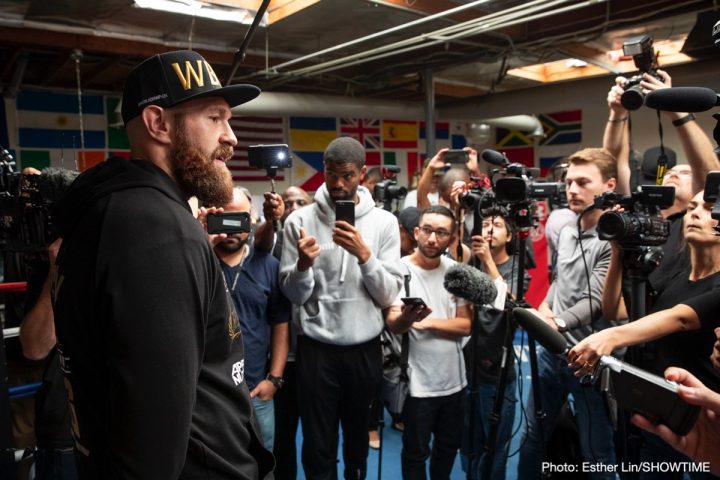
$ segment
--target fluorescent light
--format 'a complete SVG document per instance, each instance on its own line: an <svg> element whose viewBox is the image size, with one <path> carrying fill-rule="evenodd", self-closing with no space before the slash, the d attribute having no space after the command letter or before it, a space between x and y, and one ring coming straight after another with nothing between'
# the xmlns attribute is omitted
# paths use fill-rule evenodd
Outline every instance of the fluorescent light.
<svg viewBox="0 0 720 480"><path fill-rule="evenodd" d="M208 4L200 1L192 0L134 0L134 7L149 9L173 13L222 21L234 22L248 25L252 23L255 13L246 9L238 8L233 8ZM260 25L267 26L267 18L264 18Z"/></svg>

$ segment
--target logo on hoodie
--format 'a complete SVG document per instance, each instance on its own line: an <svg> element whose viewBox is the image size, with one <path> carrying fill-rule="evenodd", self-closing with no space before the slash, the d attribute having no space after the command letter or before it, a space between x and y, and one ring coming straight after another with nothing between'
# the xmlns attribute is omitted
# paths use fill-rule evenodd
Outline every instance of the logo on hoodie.
<svg viewBox="0 0 720 480"><path fill-rule="evenodd" d="M244 380L244 359L232 365L232 371L231 375L235 385L240 385Z"/></svg>

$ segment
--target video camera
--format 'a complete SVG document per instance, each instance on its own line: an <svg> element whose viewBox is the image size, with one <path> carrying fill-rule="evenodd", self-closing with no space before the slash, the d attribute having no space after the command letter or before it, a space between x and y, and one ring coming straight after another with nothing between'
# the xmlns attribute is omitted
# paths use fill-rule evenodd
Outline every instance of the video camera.
<svg viewBox="0 0 720 480"><path fill-rule="evenodd" d="M495 194L498 202L505 204L517 204L526 203L532 200L549 198L547 199L553 199L555 203L562 203L565 196L565 184L562 182L538 182L533 179L539 175L539 170L535 168L530 168L518 163L511 163L503 170L493 170L493 181ZM496 175L502 175L502 177L495 180Z"/></svg>
<svg viewBox="0 0 720 480"><path fill-rule="evenodd" d="M639 109L644 103L645 95L640 84L645 73L659 79L657 72L658 67L657 58L653 49L653 38L647 35L643 35L638 37L634 37L628 40L623 43L623 51L625 55L632 55L635 66L640 73L627 79L623 86L624 92L621 97L621 104L628 110L633 111Z"/></svg>
<svg viewBox="0 0 720 480"><path fill-rule="evenodd" d="M77 176L79 172L54 168L46 168L39 174L24 175L14 171L16 164L11 154L6 149L0 149L0 241L2 248L14 252L33 254L45 254L47 247L56 237L53 231L50 216L50 211L53 205Z"/></svg>
<svg viewBox="0 0 720 480"><path fill-rule="evenodd" d="M381 173L383 177L382 181L376 183L374 189L374 194L375 200L389 206L392 201L405 198L407 191L405 187L398 185L397 174L401 172L400 167L394 166L386 166L381 168ZM385 209L389 211L389 207Z"/></svg>
<svg viewBox="0 0 720 480"><path fill-rule="evenodd" d="M607 192L596 197L594 203L595 208L606 209L618 205L624 208L625 212L610 211L603 213L600 217L597 224L598 238L602 240L617 240L623 247L646 246L658 246L665 243L670 233L670 222L661 216L660 211L673 205L675 193L674 186L643 185L640 192L635 192L630 196L624 196L615 192Z"/></svg>
<svg viewBox="0 0 720 480"><path fill-rule="evenodd" d="M703 198L704 202L714 204L711 214L711 218L719 222L720 222L720 171L712 171L707 174L705 184ZM714 227L716 235L720 235L720 223Z"/></svg>

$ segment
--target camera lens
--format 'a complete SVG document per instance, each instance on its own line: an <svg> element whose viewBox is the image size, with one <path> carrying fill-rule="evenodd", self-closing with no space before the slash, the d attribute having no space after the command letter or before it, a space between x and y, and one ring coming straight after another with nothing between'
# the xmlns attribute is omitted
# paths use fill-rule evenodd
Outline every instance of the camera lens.
<svg viewBox="0 0 720 480"><path fill-rule="evenodd" d="M644 103L644 98L645 96L640 85L635 85L625 91L621 96L621 105L628 110L633 111L639 109Z"/></svg>
<svg viewBox="0 0 720 480"><path fill-rule="evenodd" d="M604 240L621 240L632 234L636 228L635 222L633 222L634 218L630 216L630 214L611 211L603 213L598 222L598 227L599 237Z"/></svg>

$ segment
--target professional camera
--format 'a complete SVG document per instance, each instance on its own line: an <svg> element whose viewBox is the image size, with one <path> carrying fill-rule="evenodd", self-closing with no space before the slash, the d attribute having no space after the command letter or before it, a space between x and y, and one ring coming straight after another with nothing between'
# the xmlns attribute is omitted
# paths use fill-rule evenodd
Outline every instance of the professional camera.
<svg viewBox="0 0 720 480"><path fill-rule="evenodd" d="M392 202L405 198L407 191L405 187L398 185L397 174L401 172L400 167L394 166L386 166L381 168L381 173L383 177L382 181L376 183L374 189L374 198L376 202L383 203L383 208L388 211L392 211Z"/></svg>
<svg viewBox="0 0 720 480"><path fill-rule="evenodd" d="M14 252L44 254L49 243L55 238L49 213L55 201L62 195L78 174L78 172L54 168L46 168L39 174L24 175L14 171L15 161L7 150L0 148L0 239L2 248Z"/></svg>
<svg viewBox="0 0 720 480"><path fill-rule="evenodd" d="M490 185L487 177L482 178L478 177L471 177L471 184L469 190L460 194L458 200L460 208L469 211L478 211L495 206L496 200L494 192L490 189Z"/></svg>
<svg viewBox="0 0 720 480"><path fill-rule="evenodd" d="M716 232L716 235L720 235L720 171L712 171L707 174L705 184L703 198L704 202L714 204L711 214L711 218L719 222L714 228Z"/></svg>
<svg viewBox="0 0 720 480"><path fill-rule="evenodd" d="M618 205L624 207L625 212L609 211L604 213L600 216L597 226L598 238L602 240L616 240L623 246L658 246L666 243L670 230L670 222L661 217L660 210L672 206L674 202L675 189L671 186L644 185L640 192L635 192L630 196L624 196L615 192L607 192L595 198L594 208L606 209Z"/></svg>
<svg viewBox="0 0 720 480"><path fill-rule="evenodd" d="M494 181L494 190L498 203L513 204L525 203L537 199L552 198L560 202L560 198L565 196L565 185L561 182L537 182L532 179L540 174L538 169L525 167L523 164L513 163L507 166L504 170L494 171L493 179L498 174L503 174L504 176Z"/></svg>
<svg viewBox="0 0 720 480"><path fill-rule="evenodd" d="M390 201L405 198L407 191L405 187L398 185L397 174L401 172L400 167L394 166L386 166L381 169L383 180L375 184L374 192L375 200L378 202Z"/></svg>
<svg viewBox="0 0 720 480"><path fill-rule="evenodd" d="M653 38L647 35L643 35L638 37L634 37L628 40L623 43L623 51L625 55L632 55L634 63L640 73L629 78L623 86L624 92L621 97L621 104L628 110L638 110L644 103L645 95L640 84L643 78L643 74L647 73L656 78L659 78L657 74L657 58L653 50Z"/></svg>

